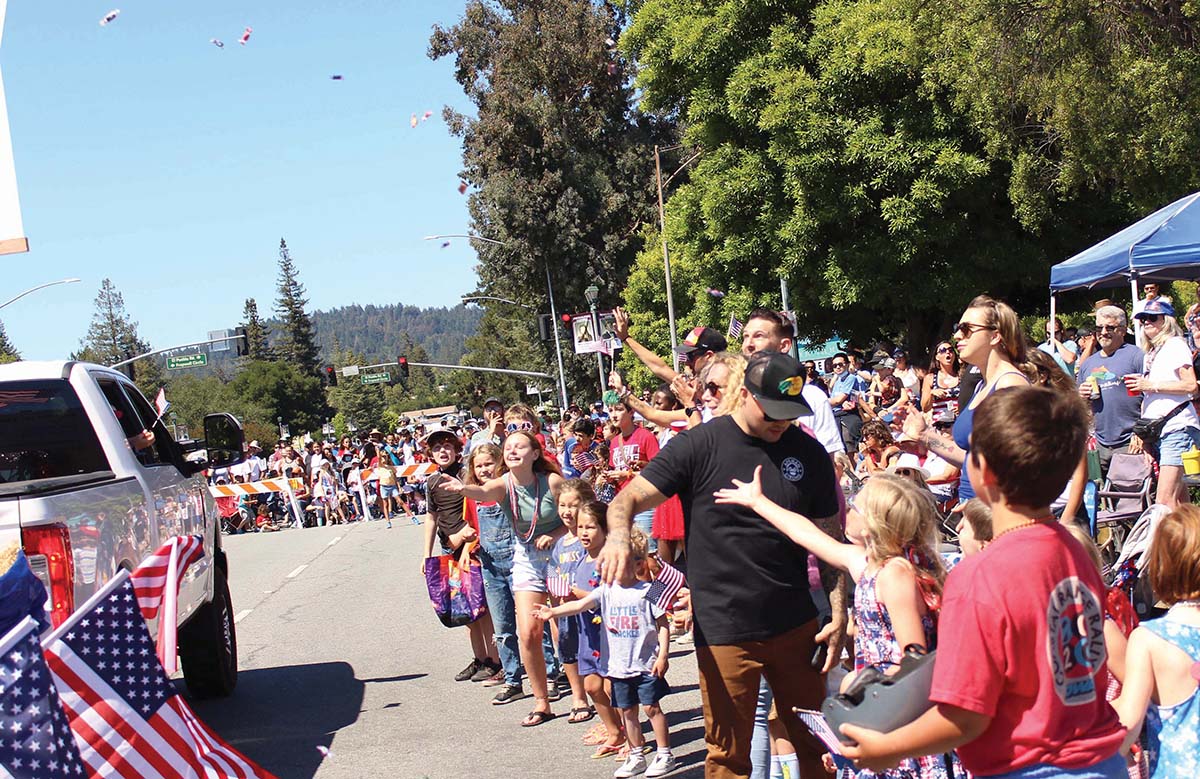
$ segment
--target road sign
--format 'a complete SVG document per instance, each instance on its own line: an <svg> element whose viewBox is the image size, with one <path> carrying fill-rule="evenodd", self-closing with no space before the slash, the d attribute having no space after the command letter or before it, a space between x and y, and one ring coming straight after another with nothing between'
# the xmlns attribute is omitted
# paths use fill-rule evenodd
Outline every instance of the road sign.
<svg viewBox="0 0 1200 779"><path fill-rule="evenodd" d="M210 344L209 349L210 352L228 352L233 348L231 339ZM234 335L234 331L230 329L222 329L224 330L209 331L208 336L210 340L225 338L230 338Z"/></svg>
<svg viewBox="0 0 1200 779"><path fill-rule="evenodd" d="M177 369L206 366L208 361L208 356L204 353L196 353L194 354L182 355L167 358L166 365L167 369Z"/></svg>
<svg viewBox="0 0 1200 779"><path fill-rule="evenodd" d="M350 377L355 376L360 374L360 370L359 366L345 366L341 369L342 371L342 375L346 377Z"/></svg>
<svg viewBox="0 0 1200 779"><path fill-rule="evenodd" d="M363 385L379 384L384 383L389 383L391 379L389 372L381 372L379 373L361 373L360 378Z"/></svg>

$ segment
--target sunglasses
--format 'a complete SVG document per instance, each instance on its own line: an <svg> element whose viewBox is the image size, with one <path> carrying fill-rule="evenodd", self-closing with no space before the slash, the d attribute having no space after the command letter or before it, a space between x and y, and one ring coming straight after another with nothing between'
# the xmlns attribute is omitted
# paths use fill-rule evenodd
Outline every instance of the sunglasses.
<svg viewBox="0 0 1200 779"><path fill-rule="evenodd" d="M1144 322L1158 322L1164 319L1164 315L1144 315L1137 318L1141 319Z"/></svg>
<svg viewBox="0 0 1200 779"><path fill-rule="evenodd" d="M897 475L903 477L913 477L917 475L916 471L910 468L898 468L893 472Z"/></svg>
<svg viewBox="0 0 1200 779"><path fill-rule="evenodd" d="M529 431L533 429L533 424L528 421L523 421L521 422L511 422L505 425L506 433L509 433Z"/></svg>
<svg viewBox="0 0 1200 779"><path fill-rule="evenodd" d="M716 382L708 381L704 386L707 391L712 395L715 396L724 390L725 388L715 383Z"/></svg>
<svg viewBox="0 0 1200 779"><path fill-rule="evenodd" d="M1096 332L1115 332L1121 329L1118 325L1096 325Z"/></svg>
<svg viewBox="0 0 1200 779"><path fill-rule="evenodd" d="M936 352L939 354L949 353L952 351L952 347L944 345L937 348Z"/></svg>
<svg viewBox="0 0 1200 779"><path fill-rule="evenodd" d="M842 361L836 361L831 364L835 368L842 367L846 367L846 362Z"/></svg>
<svg viewBox="0 0 1200 779"><path fill-rule="evenodd" d="M975 333L981 331L996 330L997 328L993 326L979 324L966 322L959 322L954 329L954 333L961 335L964 339L969 338Z"/></svg>

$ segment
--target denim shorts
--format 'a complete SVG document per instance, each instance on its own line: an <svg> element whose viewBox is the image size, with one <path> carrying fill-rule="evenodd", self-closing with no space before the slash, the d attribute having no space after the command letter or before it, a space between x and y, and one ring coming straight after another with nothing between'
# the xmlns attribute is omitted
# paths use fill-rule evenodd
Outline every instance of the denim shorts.
<svg viewBox="0 0 1200 779"><path fill-rule="evenodd" d="M394 497L398 495L398 487L395 485L380 485L379 488L380 496L384 498Z"/></svg>
<svg viewBox="0 0 1200 779"><path fill-rule="evenodd" d="M1170 432L1161 438L1159 445L1160 458L1159 462L1160 466L1182 466L1182 454L1191 449L1193 445L1200 447L1200 429L1191 426Z"/></svg>
<svg viewBox="0 0 1200 779"><path fill-rule="evenodd" d="M990 779L1124 779L1129 775L1124 760L1119 753L1087 767L1075 769L1063 768L1047 764L1038 764L1006 773L991 776Z"/></svg>
<svg viewBox="0 0 1200 779"><path fill-rule="evenodd" d="M544 593L548 592L546 583L551 567L552 550L538 550L532 542L526 543L518 540L514 543L512 577L514 592L533 592Z"/></svg>
<svg viewBox="0 0 1200 779"><path fill-rule="evenodd" d="M576 614L558 618L558 652L560 660L563 664L574 664L578 662L578 656L580 648L579 633L579 618Z"/></svg>
<svg viewBox="0 0 1200 779"><path fill-rule="evenodd" d="M615 708L624 709L636 708L639 703L646 706L657 704L664 697L670 693L670 686L663 677L659 677L652 674L643 674L637 677L627 678L611 678L612 694L612 704Z"/></svg>

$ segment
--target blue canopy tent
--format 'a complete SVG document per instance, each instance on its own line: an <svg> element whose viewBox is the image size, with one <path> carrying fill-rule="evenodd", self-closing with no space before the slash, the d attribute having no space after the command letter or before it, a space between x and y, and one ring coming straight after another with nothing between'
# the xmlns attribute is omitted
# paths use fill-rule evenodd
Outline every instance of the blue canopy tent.
<svg viewBox="0 0 1200 779"><path fill-rule="evenodd" d="M1200 193L1194 193L1180 199L1127 227L1116 234L1051 268L1050 284L1051 298L1050 303L1051 319L1055 316L1055 295L1063 291L1101 286L1119 286L1124 279L1129 279L1133 301L1138 299L1137 284L1139 280L1163 282L1200 277Z"/></svg>

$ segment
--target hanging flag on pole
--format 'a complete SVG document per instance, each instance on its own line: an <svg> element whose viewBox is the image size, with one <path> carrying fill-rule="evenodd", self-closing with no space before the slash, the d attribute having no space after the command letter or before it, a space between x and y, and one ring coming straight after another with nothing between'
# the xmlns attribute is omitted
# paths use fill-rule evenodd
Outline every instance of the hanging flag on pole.
<svg viewBox="0 0 1200 779"><path fill-rule="evenodd" d="M727 339L740 339L744 324L731 314L727 332Z"/></svg>
<svg viewBox="0 0 1200 779"><path fill-rule="evenodd" d="M157 618L157 655L167 673L174 673L177 668L177 644L178 594L183 574L190 565L204 556L203 540L199 535L174 537L139 565L130 577L136 593L143 618L149 620Z"/></svg>
<svg viewBox="0 0 1200 779"><path fill-rule="evenodd" d="M74 779L88 776L40 646L36 620L27 616L0 641L0 728L5 737L0 739L0 775L33 779Z"/></svg>
<svg viewBox="0 0 1200 779"><path fill-rule="evenodd" d="M43 642L44 655L90 776L197 777L208 779L272 779L276 778L225 743L196 717L158 664L150 658L154 650L128 572L121 571ZM130 658L117 663L116 658Z"/></svg>

